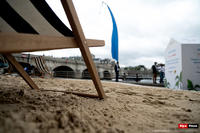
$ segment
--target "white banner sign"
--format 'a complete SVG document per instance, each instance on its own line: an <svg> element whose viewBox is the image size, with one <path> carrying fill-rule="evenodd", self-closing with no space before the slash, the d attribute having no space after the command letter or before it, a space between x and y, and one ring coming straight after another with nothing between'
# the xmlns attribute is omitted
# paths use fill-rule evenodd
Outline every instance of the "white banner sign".
<svg viewBox="0 0 200 133"><path fill-rule="evenodd" d="M183 89L188 90L186 89L193 90L200 90L200 44L181 44L174 40L171 40L165 52L165 73L166 77L165 86L169 88L176 89Z"/></svg>

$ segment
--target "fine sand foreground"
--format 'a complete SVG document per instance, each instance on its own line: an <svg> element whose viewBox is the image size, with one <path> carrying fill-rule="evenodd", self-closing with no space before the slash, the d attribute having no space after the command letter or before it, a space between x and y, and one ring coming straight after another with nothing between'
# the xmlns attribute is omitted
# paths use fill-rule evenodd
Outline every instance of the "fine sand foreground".
<svg viewBox="0 0 200 133"><path fill-rule="evenodd" d="M197 133L200 132L200 128L196 129L178 129L178 124L183 123L200 124L200 92L188 91L175 91L163 88L143 87L144 86L131 85L119 83L103 82L103 87L108 99L102 100L81 97L70 94L40 91L41 90L31 90L27 84L23 81L21 77L12 76L6 75L8 76L0 76L0 133L72 133L77 133L81 132L92 133L96 132L99 133L145 133L158 132L156 133L165 132L173 133L180 132L193 132ZM32 78L41 89L64 90L72 90L80 92L96 93L92 82L85 80L59 79L50 79Z"/></svg>

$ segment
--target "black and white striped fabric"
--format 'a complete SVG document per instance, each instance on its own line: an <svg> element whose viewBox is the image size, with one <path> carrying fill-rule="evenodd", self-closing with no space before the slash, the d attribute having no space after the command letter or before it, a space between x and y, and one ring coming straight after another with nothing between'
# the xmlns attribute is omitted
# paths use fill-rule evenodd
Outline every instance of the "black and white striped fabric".
<svg viewBox="0 0 200 133"><path fill-rule="evenodd" d="M45 0L0 0L0 32L10 32L27 33L45 35L66 36L73 36L73 34L71 30L66 26L63 23L56 15L49 6Z"/></svg>
<svg viewBox="0 0 200 133"><path fill-rule="evenodd" d="M47 73L51 75L51 73L47 67L42 56L37 56L39 57L32 57L34 58L37 69L42 73Z"/></svg>

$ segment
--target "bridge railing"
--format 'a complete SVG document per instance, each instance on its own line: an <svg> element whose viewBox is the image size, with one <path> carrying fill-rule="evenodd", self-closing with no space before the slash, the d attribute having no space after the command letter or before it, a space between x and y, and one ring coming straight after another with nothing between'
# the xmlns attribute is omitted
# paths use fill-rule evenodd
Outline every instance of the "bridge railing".
<svg viewBox="0 0 200 133"><path fill-rule="evenodd" d="M53 71L53 76L56 77L70 78L75 78L75 73L72 71Z"/></svg>
<svg viewBox="0 0 200 133"><path fill-rule="evenodd" d="M88 71L84 71L82 74L82 78L85 79L91 79L90 73ZM99 77L102 79L103 77L102 78L100 72L98 72Z"/></svg>

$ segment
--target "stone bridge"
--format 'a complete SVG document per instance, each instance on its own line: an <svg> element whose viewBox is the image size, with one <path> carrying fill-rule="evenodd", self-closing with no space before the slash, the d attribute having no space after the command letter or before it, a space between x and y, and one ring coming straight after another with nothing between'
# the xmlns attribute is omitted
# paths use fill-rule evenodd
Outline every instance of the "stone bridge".
<svg viewBox="0 0 200 133"><path fill-rule="evenodd" d="M49 56L43 56L44 61L48 68L53 74L56 77L76 78L90 78L87 68L84 62L81 58L81 56L79 60L75 60L68 58L56 58ZM95 64L99 75L101 79L110 79L115 76L114 73L113 67L113 63L111 62L99 60L97 61L94 59ZM22 54L13 54L13 55L16 59L23 67L27 66L31 66L35 68L36 68L36 64L34 58L32 58L37 56L38 55Z"/></svg>

